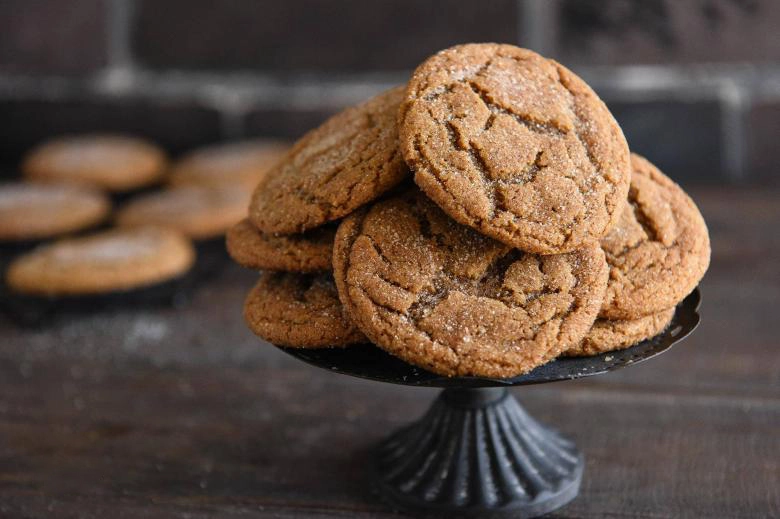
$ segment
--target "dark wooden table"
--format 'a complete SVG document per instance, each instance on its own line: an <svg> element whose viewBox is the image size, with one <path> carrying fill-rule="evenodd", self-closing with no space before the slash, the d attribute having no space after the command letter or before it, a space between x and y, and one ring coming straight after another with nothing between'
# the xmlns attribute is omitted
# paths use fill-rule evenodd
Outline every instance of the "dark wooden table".
<svg viewBox="0 0 780 519"><path fill-rule="evenodd" d="M224 273L201 288L186 307L94 314L38 331L23 330L6 320L0 321L0 517L226 518L269 517L398 517L373 494L369 479L370 448L390 431L420 415L435 396L435 390L391 386L335 375L303 364L257 340L243 327L240 304L255 275L230 267ZM586 456L586 472L580 497L553 517L780 517L780 204L780 192L713 188L692 191L707 219L713 240L713 263L703 285L702 324L693 336L656 360L593 379L516 389L514 394L538 418L574 437Z"/></svg>

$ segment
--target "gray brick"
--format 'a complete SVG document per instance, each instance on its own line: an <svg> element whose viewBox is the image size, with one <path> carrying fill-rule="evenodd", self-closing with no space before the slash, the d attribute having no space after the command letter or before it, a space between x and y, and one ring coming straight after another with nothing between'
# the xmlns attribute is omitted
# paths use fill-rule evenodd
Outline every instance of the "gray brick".
<svg viewBox="0 0 780 519"><path fill-rule="evenodd" d="M759 102L751 107L748 117L747 136L748 140L747 151L747 169L748 179L780 187L780 100Z"/></svg>
<svg viewBox="0 0 780 519"><path fill-rule="evenodd" d="M620 124L632 150L645 156L678 182L684 183L715 183L728 179L724 167L723 147L722 110L718 102L713 100L694 101L672 100L642 101L610 101L608 96L605 101Z"/></svg>
<svg viewBox="0 0 780 519"><path fill-rule="evenodd" d="M0 111L3 115L3 128L0 140L0 163L9 165L16 164L23 153L41 140L60 134L86 132L125 132L145 136L161 144L169 151L175 154L195 146L218 141L220 137L219 115L213 110L187 104L160 104L138 99L112 99L105 99L52 101L42 100L0 100Z"/></svg>
<svg viewBox="0 0 780 519"><path fill-rule="evenodd" d="M713 0L689 1L659 0L552 0L553 19L557 19L557 27L552 27L549 34L556 34L555 41L549 42L552 55L566 64L601 64L723 62L745 61L760 62L776 62L780 56L780 3L775 0Z"/></svg>
<svg viewBox="0 0 780 519"><path fill-rule="evenodd" d="M513 0L493 0L489 2L474 2L466 0L349 0L338 2L319 0L289 0L282 2L258 2L250 0L230 0L217 3L207 0L138 0L132 43L138 61L154 68L207 69L242 69L286 71L365 71L410 69L432 52L459 42L472 41L517 41L517 3Z"/></svg>
<svg viewBox="0 0 780 519"><path fill-rule="evenodd" d="M64 2L57 0L3 0L0 5L0 71L29 74L77 75L91 72L103 67L107 62L106 26L107 8L104 0L81 0L74 2Z"/></svg>
<svg viewBox="0 0 780 519"><path fill-rule="evenodd" d="M259 109L250 111L245 117L244 130L246 135L250 137L275 137L291 139L297 139L308 131L318 126L337 111L335 108L331 110L296 110L274 109Z"/></svg>

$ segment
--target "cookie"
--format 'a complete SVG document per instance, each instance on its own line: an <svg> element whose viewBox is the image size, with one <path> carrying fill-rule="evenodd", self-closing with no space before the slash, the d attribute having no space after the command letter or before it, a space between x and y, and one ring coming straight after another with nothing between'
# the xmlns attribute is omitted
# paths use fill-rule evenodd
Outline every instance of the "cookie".
<svg viewBox="0 0 780 519"><path fill-rule="evenodd" d="M589 356L626 348L635 345L644 340L655 336L662 332L670 323L675 313L675 307L632 320L621 320L597 319L591 329L578 345L570 348L563 353L567 356Z"/></svg>
<svg viewBox="0 0 780 519"><path fill-rule="evenodd" d="M539 256L514 249L457 223L448 217L431 201L416 191L378 203L345 219L339 227L334 244L334 273L340 297L350 316L372 342L402 360L439 374L450 376L512 377L529 371L559 355L567 346L579 342L591 327L601 306L607 278L607 267L602 250L594 246L563 255Z"/></svg>
<svg viewBox="0 0 780 519"><path fill-rule="evenodd" d="M643 157L633 154L631 187L619 221L613 230L600 242L611 270L604 305L599 316L610 319L634 319L673 307L695 288L708 268L710 256L710 243L706 225L697 207L682 189Z"/></svg>
<svg viewBox="0 0 780 519"><path fill-rule="evenodd" d="M289 235L268 235L257 230L248 219L244 219L229 230L226 236L227 249L233 260L245 267L253 269L299 272L309 272L328 271L332 269L332 256L333 244L336 228L330 225L311 230L303 234Z"/></svg>
<svg viewBox="0 0 780 519"><path fill-rule="evenodd" d="M292 234L301 232L341 218L397 185L410 174L398 150L397 139L396 115L404 90L399 87L383 93L357 106L349 108L331 118L318 128L305 135L282 160L268 172L268 180L254 192L250 209L250 219L257 228L266 233Z"/></svg>
<svg viewBox="0 0 780 519"><path fill-rule="evenodd" d="M98 294L123 291L156 284L178 277L188 271L194 263L195 255L191 242L175 230L149 228L112 230L85 237L61 240L53 244L42 246L14 260L6 274L6 281L10 289L16 292L33 295L56 296Z"/></svg>
<svg viewBox="0 0 780 519"><path fill-rule="evenodd" d="M327 273L313 275L309 274L265 272L247 297L244 307L244 317L251 330L260 337L275 345L299 348L313 348L342 347L367 341L366 339L345 314L337 294L332 275Z"/></svg>
<svg viewBox="0 0 780 519"><path fill-rule="evenodd" d="M117 225L126 227L156 225L174 228L194 239L208 239L222 235L232 226L245 217L249 193L240 187L224 187L216 188L197 186L188 186L160 191L134 198L119 209L116 218Z"/></svg>
<svg viewBox="0 0 780 519"><path fill-rule="evenodd" d="M191 185L218 186L230 185L242 186L251 192L265 177L270 168L276 164L290 148L289 144L281 141L265 140L256 140L205 147L186 154L172 166L168 184L175 186Z"/></svg>
<svg viewBox="0 0 780 519"><path fill-rule="evenodd" d="M38 181L56 181L83 184L115 192L128 191L146 186L160 179L167 165L167 160L163 151L151 142L139 138L119 135L82 135L80 136L60 137L42 144L32 150L23 161L21 168L24 175L27 179Z"/></svg>
<svg viewBox="0 0 780 519"><path fill-rule="evenodd" d="M621 129L602 101L581 79L560 64L514 45L488 44L464 44L437 53L419 66L411 76L399 114L400 147L419 187L453 219L509 245L538 254L555 254L573 251L601 238L618 219L628 188L630 176L629 150Z"/></svg>
<svg viewBox="0 0 780 519"><path fill-rule="evenodd" d="M0 240L5 241L35 240L48 238L85 229L98 224L108 216L111 208L110 201L105 194L89 188L70 185L52 184L47 185L19 183L0 184Z"/></svg>

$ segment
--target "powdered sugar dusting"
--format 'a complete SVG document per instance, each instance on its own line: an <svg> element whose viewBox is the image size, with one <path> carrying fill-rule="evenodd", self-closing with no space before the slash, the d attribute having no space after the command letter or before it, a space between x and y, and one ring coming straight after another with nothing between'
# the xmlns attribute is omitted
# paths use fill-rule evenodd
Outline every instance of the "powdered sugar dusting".
<svg viewBox="0 0 780 519"><path fill-rule="evenodd" d="M7 184L0 186L0 210L29 209L31 205L38 206L45 206L50 209L52 205L61 206L76 203L82 200L89 192L75 187L67 186L23 184Z"/></svg>
<svg viewBox="0 0 780 519"><path fill-rule="evenodd" d="M53 250L53 256L57 261L68 262L79 262L83 261L98 262L112 262L134 258L152 256L160 250L160 242L156 235L142 232L137 232L93 238L72 243L63 243L56 246Z"/></svg>
<svg viewBox="0 0 780 519"><path fill-rule="evenodd" d="M237 205L247 206L251 194L240 188L225 188L219 189L195 187L182 187L148 195L128 204L127 209L163 214L201 213L203 210L210 209L231 208Z"/></svg>
<svg viewBox="0 0 780 519"><path fill-rule="evenodd" d="M85 169L110 167L112 163L121 164L137 160L147 153L146 145L141 141L129 138L104 136L96 137L85 136L63 139L52 143L47 152L62 172L79 173Z"/></svg>

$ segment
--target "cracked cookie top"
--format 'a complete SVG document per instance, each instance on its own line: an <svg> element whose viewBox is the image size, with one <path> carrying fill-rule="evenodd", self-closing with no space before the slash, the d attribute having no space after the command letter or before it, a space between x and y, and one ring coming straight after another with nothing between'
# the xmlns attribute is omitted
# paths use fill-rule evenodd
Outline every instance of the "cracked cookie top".
<svg viewBox="0 0 780 519"><path fill-rule="evenodd" d="M420 65L412 76L399 112L400 145L404 158L414 171L415 183L452 218L502 242L532 253L549 254L568 252L600 239L613 225L621 211L630 180L629 150L621 129L601 100L581 79L559 64L526 49L500 44L465 44L441 51Z"/></svg>
<svg viewBox="0 0 780 519"><path fill-rule="evenodd" d="M403 96L403 87L397 87L381 94L359 105L346 109L307 134L295 144L289 153L267 173L267 181L261 183L254 192L249 212L252 223L263 232L286 234L298 233L343 217L400 183L410 173L399 152L396 119L398 107Z"/></svg>
<svg viewBox="0 0 780 519"><path fill-rule="evenodd" d="M366 341L366 339L345 314L337 294L332 275L327 273L313 275L307 274L272 272L265 272L246 298L244 309L244 317L251 330L260 337L276 345L301 348L341 347Z"/></svg>
<svg viewBox="0 0 780 519"><path fill-rule="evenodd" d="M339 227L334 245L334 274L340 298L358 327L378 346L408 362L437 373L449 376L511 377L524 373L550 360L583 337L593 323L600 307L606 285L607 267L603 253L596 245L569 254L542 256L522 252L478 233L452 220L420 192L414 190L364 209L345 219Z"/></svg>
<svg viewBox="0 0 780 519"><path fill-rule="evenodd" d="M336 229L335 224L327 225L301 234L289 235L271 235L263 233L256 229L248 219L244 219L229 230L226 236L226 246L233 260L245 267L260 270L273 270L301 272L331 271L332 247Z"/></svg>
<svg viewBox="0 0 780 519"><path fill-rule="evenodd" d="M609 283L600 316L611 319L634 319L675 306L696 287L709 266L710 246L707 227L696 205L679 186L641 156L632 153L631 160L633 170L628 198L617 224L601 241L610 269Z"/></svg>

